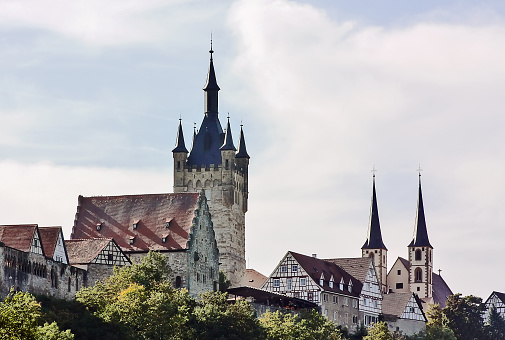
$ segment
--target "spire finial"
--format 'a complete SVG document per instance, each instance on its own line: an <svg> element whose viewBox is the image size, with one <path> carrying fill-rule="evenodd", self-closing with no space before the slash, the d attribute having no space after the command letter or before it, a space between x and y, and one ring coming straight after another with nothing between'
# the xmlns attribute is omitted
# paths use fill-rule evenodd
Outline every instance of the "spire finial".
<svg viewBox="0 0 505 340"><path fill-rule="evenodd" d="M375 168L375 164L373 164L373 167L371 171L373 174L373 178L375 178L375 172L377 172L377 170Z"/></svg>
<svg viewBox="0 0 505 340"><path fill-rule="evenodd" d="M211 61L213 59L212 54L214 53L213 48L212 33L211 31L210 47L209 54L210 52L210 57Z"/></svg>
<svg viewBox="0 0 505 340"><path fill-rule="evenodd" d="M423 171L423 170L420 165L419 163L419 166L417 170L419 175L419 179L421 176L421 171Z"/></svg>

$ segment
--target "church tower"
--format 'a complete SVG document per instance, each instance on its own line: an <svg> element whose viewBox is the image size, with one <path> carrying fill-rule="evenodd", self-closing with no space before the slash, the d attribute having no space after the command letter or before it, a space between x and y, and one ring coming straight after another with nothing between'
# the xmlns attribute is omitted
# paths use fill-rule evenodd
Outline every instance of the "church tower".
<svg viewBox="0 0 505 340"><path fill-rule="evenodd" d="M367 238L362 248L362 257L369 257L373 258L374 265L378 276L378 279L381 284L381 290L383 293L387 293L387 249L383 242L380 227L377 202L375 184L375 173L373 176L373 188L371 206L370 218Z"/></svg>
<svg viewBox="0 0 505 340"><path fill-rule="evenodd" d="M431 298L433 295L433 285L432 281L433 267L433 248L429 241L425 219L421 186L421 176L419 173L419 180L418 203L416 221L413 237L413 239L408 247L409 251L409 262L410 266L409 271L409 279L410 291L415 293L421 298Z"/></svg>
<svg viewBox="0 0 505 340"><path fill-rule="evenodd" d="M210 64L206 83L204 87L204 102L205 110L203 120L199 130L193 132L193 142L189 155L185 146L181 121L179 125L176 146L172 151L174 160L174 192L199 192L203 190L207 198L220 254L220 270L224 271L233 286L238 286L245 272L246 267L245 254L245 214L247 210L248 188L248 174L249 156L247 152L243 130L241 125L240 137L237 151L234 144L228 116L226 129L223 131L218 115L218 93L220 89L217 83L213 62L213 50L211 41L210 58Z"/></svg>

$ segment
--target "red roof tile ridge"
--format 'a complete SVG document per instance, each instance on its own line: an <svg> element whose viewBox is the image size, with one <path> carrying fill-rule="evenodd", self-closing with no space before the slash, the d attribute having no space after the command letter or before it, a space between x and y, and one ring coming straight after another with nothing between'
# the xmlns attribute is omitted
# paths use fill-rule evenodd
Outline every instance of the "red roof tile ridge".
<svg viewBox="0 0 505 340"><path fill-rule="evenodd" d="M151 193L149 194L135 194L113 195L107 195L101 196L103 195L89 196L80 196L83 198L114 198L127 198L144 197L165 196L174 196L195 195L200 195L200 193Z"/></svg>
<svg viewBox="0 0 505 340"><path fill-rule="evenodd" d="M113 240L113 238L111 237L103 237L99 238L89 238L75 239L65 240L65 242L83 241L102 240Z"/></svg>

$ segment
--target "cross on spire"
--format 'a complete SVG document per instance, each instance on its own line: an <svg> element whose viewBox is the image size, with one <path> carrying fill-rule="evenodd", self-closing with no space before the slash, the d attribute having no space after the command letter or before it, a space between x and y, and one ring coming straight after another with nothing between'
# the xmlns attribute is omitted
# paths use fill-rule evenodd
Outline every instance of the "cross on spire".
<svg viewBox="0 0 505 340"><path fill-rule="evenodd" d="M417 170L419 174L419 177L421 177L421 171L423 171L423 170L420 165L419 163L419 166Z"/></svg>
<svg viewBox="0 0 505 340"><path fill-rule="evenodd" d="M212 54L214 53L212 45L213 45L212 38L212 32L211 32L210 47L209 53L211 54L211 61L212 59Z"/></svg>
<svg viewBox="0 0 505 340"><path fill-rule="evenodd" d="M373 174L374 179L375 177L375 172L377 172L377 170L375 168L375 164L374 164L372 169L371 171Z"/></svg>

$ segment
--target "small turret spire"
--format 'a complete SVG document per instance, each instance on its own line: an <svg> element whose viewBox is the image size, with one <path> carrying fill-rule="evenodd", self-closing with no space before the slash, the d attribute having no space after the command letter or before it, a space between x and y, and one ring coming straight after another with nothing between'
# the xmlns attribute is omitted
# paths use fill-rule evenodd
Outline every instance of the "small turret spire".
<svg viewBox="0 0 505 340"><path fill-rule="evenodd" d="M413 239L409 245L409 247L432 247L429 241L425 219L424 207L423 204L421 184L421 176L420 172L421 170L419 167L419 182L418 199L418 203L416 221L414 232Z"/></svg>
<svg viewBox="0 0 505 340"><path fill-rule="evenodd" d="M222 146L220 148L221 151L226 150L231 150L236 151L236 148L234 147L231 130L229 117L228 115L227 127L225 133L224 142Z"/></svg>
<svg viewBox="0 0 505 340"><path fill-rule="evenodd" d="M188 150L186 149L184 139L182 125L182 120L180 117L179 122L179 124L176 142L176 145L172 152L183 152L188 153Z"/></svg>
<svg viewBox="0 0 505 340"><path fill-rule="evenodd" d="M236 155L236 158L245 158L249 159L250 157L247 152L246 147L246 145L243 130L243 124L240 125L241 128L240 133L240 137L238 147L238 151Z"/></svg>
<svg viewBox="0 0 505 340"><path fill-rule="evenodd" d="M371 207L370 219L368 232L367 239L362 249L387 249L383 242L381 232L376 194L375 183L375 171L376 173L375 166L372 171L373 173L373 189Z"/></svg>

